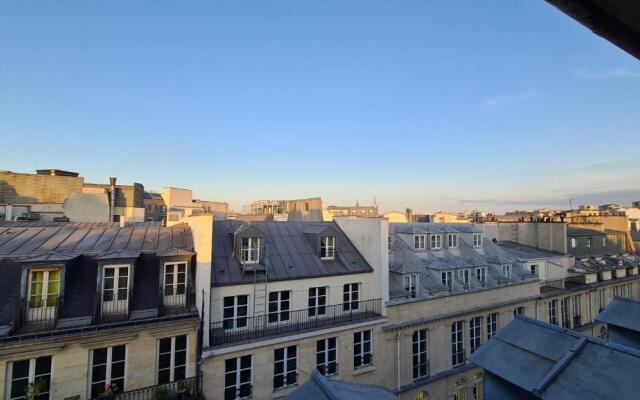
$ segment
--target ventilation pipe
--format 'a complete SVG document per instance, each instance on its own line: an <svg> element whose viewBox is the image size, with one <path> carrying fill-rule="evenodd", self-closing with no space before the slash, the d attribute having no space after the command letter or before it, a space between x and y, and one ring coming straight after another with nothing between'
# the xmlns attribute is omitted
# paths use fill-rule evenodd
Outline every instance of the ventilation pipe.
<svg viewBox="0 0 640 400"><path fill-rule="evenodd" d="M109 222L114 222L114 213L115 203L116 181L116 177L111 177L109 178L110 182L110 199L109 218Z"/></svg>

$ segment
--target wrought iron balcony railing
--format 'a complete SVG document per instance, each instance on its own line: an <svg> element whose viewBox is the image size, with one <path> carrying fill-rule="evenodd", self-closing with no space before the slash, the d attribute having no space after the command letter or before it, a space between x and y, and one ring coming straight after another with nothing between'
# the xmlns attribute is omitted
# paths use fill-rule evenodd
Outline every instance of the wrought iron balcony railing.
<svg viewBox="0 0 640 400"><path fill-rule="evenodd" d="M116 291L105 292L96 294L95 303L95 318L96 322L107 322L127 320L129 317L131 294L133 293L128 289L120 289Z"/></svg>
<svg viewBox="0 0 640 400"><path fill-rule="evenodd" d="M116 400L154 400L158 399L169 400L188 400L200 398L201 390L200 379L193 377L164 384L161 384L140 389L124 392L116 395Z"/></svg>
<svg viewBox="0 0 640 400"><path fill-rule="evenodd" d="M30 299L24 300L17 304L13 330L19 332L54 328L58 320L61 307L61 296L46 296L42 298L31 297Z"/></svg>
<svg viewBox="0 0 640 400"><path fill-rule="evenodd" d="M159 300L159 315L163 316L181 314L188 310L195 308L195 289L191 286L187 286L185 291L182 293L177 293L169 295L162 293Z"/></svg>
<svg viewBox="0 0 640 400"><path fill-rule="evenodd" d="M293 334L329 326L351 323L376 318L382 315L381 310L382 299L370 299L341 304L311 307L303 310L281 311L264 315L240 317L210 323L210 340L212 345L222 345L260 338Z"/></svg>

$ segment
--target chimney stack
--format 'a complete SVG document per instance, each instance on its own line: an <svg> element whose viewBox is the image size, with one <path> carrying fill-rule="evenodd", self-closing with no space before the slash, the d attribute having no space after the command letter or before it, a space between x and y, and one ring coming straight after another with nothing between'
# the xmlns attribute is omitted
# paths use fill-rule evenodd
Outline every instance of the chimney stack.
<svg viewBox="0 0 640 400"><path fill-rule="evenodd" d="M110 199L109 218L109 222L114 222L114 214L116 190L116 177L111 177L109 178L110 182Z"/></svg>

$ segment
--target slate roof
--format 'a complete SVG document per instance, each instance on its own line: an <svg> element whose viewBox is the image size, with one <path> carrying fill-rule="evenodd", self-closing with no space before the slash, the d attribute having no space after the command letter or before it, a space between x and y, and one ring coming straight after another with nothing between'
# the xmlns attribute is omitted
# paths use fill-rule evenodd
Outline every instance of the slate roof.
<svg viewBox="0 0 640 400"><path fill-rule="evenodd" d="M601 231L593 229L583 228L573 226L569 225L568 227L567 225L567 236L600 236L605 235L605 233Z"/></svg>
<svg viewBox="0 0 640 400"><path fill-rule="evenodd" d="M483 233L484 231L482 225L463 223L392 223L391 226L396 233L418 234L439 233L472 233Z"/></svg>
<svg viewBox="0 0 640 400"><path fill-rule="evenodd" d="M254 277L252 273L247 273L243 275L240 262L234 255L233 247L234 243L234 233L239 233L251 227L255 228L265 235L268 259L265 263L269 281L276 281L326 276L372 272L373 270L335 222L326 222L256 221L245 223L235 220L215 220L213 231L213 264L211 286L254 283ZM332 228L336 233L336 248L337 254L334 260L321 260L317 251L313 249L304 232L316 231L314 227Z"/></svg>
<svg viewBox="0 0 640 400"><path fill-rule="evenodd" d="M471 357L472 362L489 372L526 391L542 399L581 399L585 400L616 399L637 399L637 373L640 369L640 352L627 347L611 343L573 331L522 316L517 316L508 325L499 331L497 335L473 353Z"/></svg>
<svg viewBox="0 0 640 400"><path fill-rule="evenodd" d="M636 332L640 332L640 302L618 297L615 297L612 301L596 318L596 320L605 323L632 330Z"/></svg>
<svg viewBox="0 0 640 400"><path fill-rule="evenodd" d="M316 370L311 373L310 379L287 396L286 400L369 400L373 399L380 400L397 400L398 398L393 392L385 388L378 386L327 379Z"/></svg>
<svg viewBox="0 0 640 400"><path fill-rule="evenodd" d="M598 256L594 256L576 257L574 262L573 271L585 273L591 273L603 271L609 271L621 268L636 267L640 266L640 256L629 254L614 254L616 255ZM620 265L620 261L622 261L622 265Z"/></svg>
<svg viewBox="0 0 640 400"><path fill-rule="evenodd" d="M55 225L43 224L34 224L26 226L0 226L0 258L12 258L33 257L49 253L96 254L102 254L113 251L159 252L165 250L178 249L193 250L193 240L190 228L187 224L180 224L169 227L122 227L106 225L64 223Z"/></svg>

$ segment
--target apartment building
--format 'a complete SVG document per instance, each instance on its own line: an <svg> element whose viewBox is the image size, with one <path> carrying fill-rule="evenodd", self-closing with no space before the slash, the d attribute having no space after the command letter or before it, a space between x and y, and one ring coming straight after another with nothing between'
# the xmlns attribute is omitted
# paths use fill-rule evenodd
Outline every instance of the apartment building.
<svg viewBox="0 0 640 400"><path fill-rule="evenodd" d="M213 221L213 258L211 275L209 335L202 354L203 392L209 399L263 399L282 398L307 381L315 369L325 376L363 383L377 383L375 371L386 363L381 326L386 320L384 313L384 297L380 283L386 271L375 271L387 266L379 261L371 265L337 222L259 222L245 223L233 220ZM380 256L382 248L380 241L372 243L370 259L376 250ZM371 219L371 223L380 227L379 221Z"/></svg>
<svg viewBox="0 0 640 400"><path fill-rule="evenodd" d="M166 224L167 214L167 207L165 202L163 199L161 194L157 193L149 192L145 192L144 195L143 203L145 210L145 221L155 222L159 222L162 224Z"/></svg>
<svg viewBox="0 0 640 400"><path fill-rule="evenodd" d="M331 205L326 208L323 212L323 217L325 221L332 221L336 217L345 216L368 217L379 217L378 208L377 203L370 206L361 206L358 201L354 206L341 206Z"/></svg>
<svg viewBox="0 0 640 400"><path fill-rule="evenodd" d="M209 214L219 218L226 218L228 211L228 204L223 202L208 201L193 199L193 194L192 190L169 187L165 187L162 192L161 197L166 208L166 221L167 225L172 225L178 223L183 219L192 215Z"/></svg>
<svg viewBox="0 0 640 400"><path fill-rule="evenodd" d="M116 394L122 399L157 398L179 392L187 398L198 391L197 368L199 316L194 305L195 256L191 229L183 224L171 228L155 227L122 227L108 223L82 224L58 224L50 222L6 227L0 226L0 389L5 399L68 399L93 399Z"/></svg>
<svg viewBox="0 0 640 400"><path fill-rule="evenodd" d="M242 213L237 215L236 219L249 221L260 220L295 221L323 221L322 199L318 197L288 200L261 200L255 201L244 207Z"/></svg>

